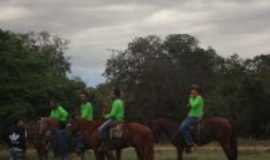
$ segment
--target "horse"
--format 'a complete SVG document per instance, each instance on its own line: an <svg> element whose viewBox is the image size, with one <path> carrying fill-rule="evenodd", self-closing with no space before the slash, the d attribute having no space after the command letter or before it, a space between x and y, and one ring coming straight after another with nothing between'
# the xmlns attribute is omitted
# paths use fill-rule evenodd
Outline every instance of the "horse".
<svg viewBox="0 0 270 160"><path fill-rule="evenodd" d="M42 137L46 137L48 140L48 144L49 142L51 147L52 145L53 154L54 152L54 157L65 159L65 156L67 156L69 150L69 146L66 140L67 139L67 134L65 130L57 130L61 127L60 126L59 122L54 119L50 118L41 118L40 123L39 131L38 131L40 136ZM63 142L65 143L67 144L63 144ZM65 139L62 138L66 137Z"/></svg>
<svg viewBox="0 0 270 160"><path fill-rule="evenodd" d="M228 160L237 160L238 149L237 148L237 140L236 136L235 131L230 121L224 118L220 117L211 117L201 120L199 124L192 129L192 135L195 143L199 146L203 146L213 141L217 141L221 146ZM154 134L156 141L161 135L165 135L177 149L177 160L183 160L183 152L185 144L185 141L179 130L179 123L168 119L161 118L156 120L151 121L148 125L152 130Z"/></svg>
<svg viewBox="0 0 270 160"><path fill-rule="evenodd" d="M38 121L28 121L25 123L25 127L27 134L27 142L33 146L37 153L38 157L39 160L48 160L49 146L49 140L47 136L44 136L40 134L40 124L41 120L36 120Z"/></svg>
<svg viewBox="0 0 270 160"><path fill-rule="evenodd" d="M122 136L119 140L118 143L113 143L109 146L108 151L116 150L118 154L117 159L120 159L121 149L123 149L127 147L134 147L137 154L139 160L153 160L154 158L154 138L151 130L147 127L141 124L137 123L124 123L122 129ZM73 119L70 123L70 128L74 131L79 131L81 134L84 141L88 148L93 149L97 159L101 160L105 159L105 153L100 152L99 149L101 142L99 137L98 128L102 123L102 121L91 121L91 122L81 119ZM109 154L110 157L106 157L109 158L115 158Z"/></svg>

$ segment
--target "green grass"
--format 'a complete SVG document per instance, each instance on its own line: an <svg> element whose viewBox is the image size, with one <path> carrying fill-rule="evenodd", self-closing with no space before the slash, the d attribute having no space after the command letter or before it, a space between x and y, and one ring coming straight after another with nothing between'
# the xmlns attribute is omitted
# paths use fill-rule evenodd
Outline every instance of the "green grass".
<svg viewBox="0 0 270 160"><path fill-rule="evenodd" d="M225 156L221 150L195 150L193 154L189 155L184 155L184 160L226 160ZM252 151L251 150L247 151L241 151L239 154L239 160L255 160L253 159L260 160L270 160L270 151L260 151L256 150ZM155 155L155 160L176 160L176 155L175 150L170 149L166 150L162 149L163 150L156 150ZM129 149L124 151L122 160L133 160L137 159L135 152L131 149ZM32 160L37 160L36 154L33 150L29 150L27 154L27 159ZM6 160L8 156L6 151L1 149L0 154L0 160ZM88 154L87 152L87 159L89 159L93 160L93 153L89 152Z"/></svg>

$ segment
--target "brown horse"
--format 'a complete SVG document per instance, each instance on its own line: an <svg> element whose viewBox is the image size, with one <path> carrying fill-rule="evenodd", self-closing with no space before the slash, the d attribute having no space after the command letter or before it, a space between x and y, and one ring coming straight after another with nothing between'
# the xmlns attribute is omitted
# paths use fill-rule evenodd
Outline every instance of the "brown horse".
<svg viewBox="0 0 270 160"><path fill-rule="evenodd" d="M130 146L134 148L138 156L138 159L143 160L153 160L154 156L154 138L151 130L143 125L136 123L127 123L123 125L123 135L119 142L118 143L114 143L110 146L109 150L117 150L119 155L121 149L125 148ZM78 120L73 119L70 124L70 128L74 131L78 130L81 132L82 136L83 139L89 149L93 149L96 155L97 159L104 159L104 153L99 152L100 141L99 134L97 128L102 124L101 121L94 121L90 122L80 119L76 119Z"/></svg>
<svg viewBox="0 0 270 160"><path fill-rule="evenodd" d="M27 132L27 142L33 146L37 153L39 160L46 160L48 159L49 145L49 141L48 137L44 136L43 137L40 133L40 124L41 120L36 120L38 121L28 121L25 123L25 127Z"/></svg>
<svg viewBox="0 0 270 160"><path fill-rule="evenodd" d="M228 159L229 160L237 160L237 153L238 155L237 146L237 139L233 128L231 123L227 119L219 117L214 117L210 118L206 118L202 120L198 126L193 129L193 137L194 141L197 145L202 146L207 144L213 141L217 141L223 149ZM182 156L185 143L184 139L179 131L179 123L171 120L165 119L157 119L159 120L154 120L149 123L149 126L152 130L157 140L160 136L162 134L168 137L172 143L176 147L178 156L178 160L182 160L184 156Z"/></svg>

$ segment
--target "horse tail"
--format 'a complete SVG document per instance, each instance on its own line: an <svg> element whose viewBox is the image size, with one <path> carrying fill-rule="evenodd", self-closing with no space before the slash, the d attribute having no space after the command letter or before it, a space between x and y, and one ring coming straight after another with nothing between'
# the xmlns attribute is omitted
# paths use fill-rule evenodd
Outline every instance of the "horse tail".
<svg viewBox="0 0 270 160"><path fill-rule="evenodd" d="M230 145L231 149L231 152L232 160L237 160L238 156L238 147L237 136L235 128L232 122L231 121L232 126L232 130L231 141Z"/></svg>

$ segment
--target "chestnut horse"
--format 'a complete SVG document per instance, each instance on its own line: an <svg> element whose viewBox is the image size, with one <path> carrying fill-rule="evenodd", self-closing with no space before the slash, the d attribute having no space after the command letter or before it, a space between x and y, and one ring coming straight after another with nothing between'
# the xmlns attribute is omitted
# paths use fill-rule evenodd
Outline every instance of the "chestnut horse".
<svg viewBox="0 0 270 160"><path fill-rule="evenodd" d="M213 141L217 141L220 144L228 159L229 160L237 160L237 153L238 155L237 146L237 139L232 125L229 120L219 117L213 117L211 118L206 118L202 120L198 126L193 129L193 137L194 141L197 145L202 146L207 144ZM177 159L182 160L184 156L182 156L185 144L185 140L184 139L179 131L179 123L171 120L165 119L159 119L150 121L149 126L152 130L157 140L162 134L168 137L172 144L176 146L178 156Z"/></svg>
<svg viewBox="0 0 270 160"><path fill-rule="evenodd" d="M119 155L120 154L120 150L127 147L134 147L137 154L139 160L153 160L154 158L154 138L151 130L143 125L138 123L125 123L123 126L123 135L119 142L120 143L115 143L111 144L109 150L117 150ZM89 149L93 149L95 153L97 159L104 159L104 153L99 152L99 147L101 143L100 140L98 131L98 127L102 124L101 121L91 121L91 122L81 119L73 119L70 123L70 128L73 132L76 131L80 131L83 140ZM108 158L112 158L114 157L110 157Z"/></svg>

